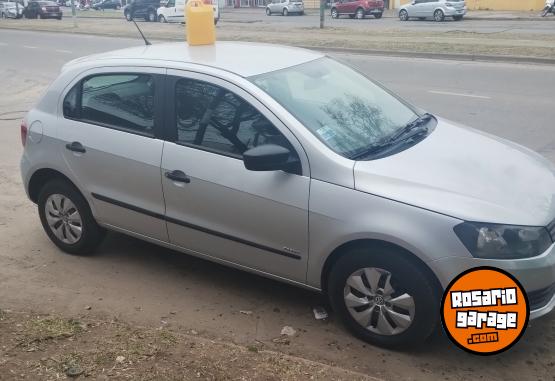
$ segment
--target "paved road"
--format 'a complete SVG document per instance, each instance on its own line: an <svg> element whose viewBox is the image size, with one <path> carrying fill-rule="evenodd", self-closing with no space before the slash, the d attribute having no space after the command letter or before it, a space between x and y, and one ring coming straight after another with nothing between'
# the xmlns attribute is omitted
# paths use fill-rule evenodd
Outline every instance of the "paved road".
<svg viewBox="0 0 555 381"><path fill-rule="evenodd" d="M78 257L61 254L48 240L40 227L35 207L24 196L18 173L18 162L21 151L17 128L19 113L4 113L26 109L57 73L61 64L80 55L140 44L137 40L1 30L0 35L0 79L0 208L0 308L6 308L45 311L68 315L101 314L120 317L141 324L168 324L185 329L194 329L204 336L234 341L243 344L257 343L293 354L334 364L390 379L426 380L431 378L457 380L481 377L494 380L553 379L555 323L552 317L533 322L522 342L510 352L493 358L474 357L460 351L439 335L418 351L392 352L368 346L353 338L334 320L323 322L314 320L310 308L319 302L318 296L292 287L196 259L116 234L111 234L94 257ZM520 142L545 154L555 161L555 137L552 120L555 91L555 67L387 58L350 55L342 55L345 59L414 103L437 114ZM294 326L298 333L286 347L272 342L284 325ZM84 306L92 306L92 311L85 311ZM239 311L253 311L249 315Z"/></svg>

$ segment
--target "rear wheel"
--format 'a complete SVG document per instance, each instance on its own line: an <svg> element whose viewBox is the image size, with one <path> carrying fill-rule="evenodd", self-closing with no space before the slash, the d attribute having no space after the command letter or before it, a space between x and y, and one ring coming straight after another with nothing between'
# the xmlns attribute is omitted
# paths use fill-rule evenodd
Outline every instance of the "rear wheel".
<svg viewBox="0 0 555 381"><path fill-rule="evenodd" d="M149 10L148 17L147 21L152 22L158 21L157 20L156 12L152 10L150 12Z"/></svg>
<svg viewBox="0 0 555 381"><path fill-rule="evenodd" d="M333 19L337 19L339 15L337 10L336 8L332 8L331 11L331 16Z"/></svg>
<svg viewBox="0 0 555 381"><path fill-rule="evenodd" d="M374 16L377 20L378 19L382 18L382 15L384 14L380 13L375 13Z"/></svg>
<svg viewBox="0 0 555 381"><path fill-rule="evenodd" d="M270 9L268 8L266 8L266 14L267 16L271 16L272 13Z"/></svg>
<svg viewBox="0 0 555 381"><path fill-rule="evenodd" d="M121 8L121 6L120 5L116 5L115 9L118 10L122 9Z"/></svg>
<svg viewBox="0 0 555 381"><path fill-rule="evenodd" d="M445 16L442 10L439 9L434 12L434 19L436 22L440 22L444 21Z"/></svg>
<svg viewBox="0 0 555 381"><path fill-rule="evenodd" d="M346 325L355 335L372 344L391 348L420 343L429 337L438 325L440 304L441 297L429 275L415 262L407 258L401 250L383 245L376 245L372 247L354 249L342 256L332 268L329 278L328 287L331 304L334 310L342 319Z"/></svg>
<svg viewBox="0 0 555 381"><path fill-rule="evenodd" d="M409 19L408 12L404 9L399 12L399 19L402 21L407 21Z"/></svg>
<svg viewBox="0 0 555 381"><path fill-rule="evenodd" d="M39 215L44 229L49 237L59 248L68 253L73 254L90 254L101 242L104 235L104 230L97 224L92 215L91 211L87 202L78 190L74 186L63 180L54 180L44 185L39 194L38 203Z"/></svg>
<svg viewBox="0 0 555 381"><path fill-rule="evenodd" d="M284 16L288 16L289 13L287 9L288 8L284 8L282 11L282 15Z"/></svg>
<svg viewBox="0 0 555 381"><path fill-rule="evenodd" d="M127 21L132 21L133 18L130 12L126 11L124 15Z"/></svg>
<svg viewBox="0 0 555 381"><path fill-rule="evenodd" d="M356 19L363 19L365 15L364 14L364 10L362 8L358 8L356 11L355 16Z"/></svg>
<svg viewBox="0 0 555 381"><path fill-rule="evenodd" d="M7 17L5 13L2 13L1 16L2 19L6 19Z"/></svg>
<svg viewBox="0 0 555 381"><path fill-rule="evenodd" d="M161 15L158 17L158 21L161 23L167 23L167 21L165 17L163 16L165 15Z"/></svg>

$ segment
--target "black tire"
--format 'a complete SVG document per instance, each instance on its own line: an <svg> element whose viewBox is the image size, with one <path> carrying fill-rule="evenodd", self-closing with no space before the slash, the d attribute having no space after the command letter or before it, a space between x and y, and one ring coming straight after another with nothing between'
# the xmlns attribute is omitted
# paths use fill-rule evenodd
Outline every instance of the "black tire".
<svg viewBox="0 0 555 381"><path fill-rule="evenodd" d="M62 20L62 16L58 16L60 17L57 17L57 20Z"/></svg>
<svg viewBox="0 0 555 381"><path fill-rule="evenodd" d="M370 248L363 248L353 249L342 256L334 265L329 275L328 286L328 293L333 310L343 321L347 327L354 335L371 344L387 348L409 347L424 342L435 330L439 323L441 295L430 276L414 261L407 258L402 250L385 245L375 245ZM397 334L385 335L370 331L356 321L349 311L344 298L347 280L355 271L370 267L379 268L391 273L391 283L394 288L401 293L408 293L414 300L414 312L411 323L406 329ZM387 308L396 308L391 305L386 303ZM379 308L386 307L377 307L374 311L380 312Z"/></svg>
<svg viewBox="0 0 555 381"><path fill-rule="evenodd" d="M383 14L381 13L375 13L374 16L376 19L381 19Z"/></svg>
<svg viewBox="0 0 555 381"><path fill-rule="evenodd" d="M158 21L161 23L167 23L167 21L165 17L163 16L165 15L159 15L158 17Z"/></svg>
<svg viewBox="0 0 555 381"><path fill-rule="evenodd" d="M402 9L399 13L399 19L402 21L408 21L409 18L408 13L405 9Z"/></svg>
<svg viewBox="0 0 555 381"><path fill-rule="evenodd" d="M288 10L286 9L288 8L283 8L282 13L283 16L288 16L289 14Z"/></svg>
<svg viewBox="0 0 555 381"><path fill-rule="evenodd" d="M127 21L130 21L128 22L132 21L133 18L130 12L125 12L124 15Z"/></svg>
<svg viewBox="0 0 555 381"><path fill-rule="evenodd" d="M444 21L445 17L444 13L441 9L437 9L434 13L434 19L436 22L440 22Z"/></svg>
<svg viewBox="0 0 555 381"><path fill-rule="evenodd" d="M266 8L266 14L267 16L271 16L272 14L271 10L269 9L271 8Z"/></svg>
<svg viewBox="0 0 555 381"><path fill-rule="evenodd" d="M339 18L339 14L336 8L332 8L331 11L331 16L334 20L335 19Z"/></svg>
<svg viewBox="0 0 555 381"><path fill-rule="evenodd" d="M66 181L57 179L49 182L42 187L38 197L38 209L41 222L45 231L54 244L66 253L78 255L84 255L92 253L102 241L105 231L96 223L89 206L86 200L74 186ZM72 244L68 244L57 238L48 224L45 207L48 197L54 194L59 194L64 196L73 202L81 218L82 225L82 233L80 239L76 242Z"/></svg>
<svg viewBox="0 0 555 381"><path fill-rule="evenodd" d="M156 22L157 20L157 18L156 11L151 10L147 15L147 19L145 19L149 22Z"/></svg>
<svg viewBox="0 0 555 381"><path fill-rule="evenodd" d="M355 13L355 18L360 20L363 19L364 19L365 15L364 9L362 8L358 8Z"/></svg>

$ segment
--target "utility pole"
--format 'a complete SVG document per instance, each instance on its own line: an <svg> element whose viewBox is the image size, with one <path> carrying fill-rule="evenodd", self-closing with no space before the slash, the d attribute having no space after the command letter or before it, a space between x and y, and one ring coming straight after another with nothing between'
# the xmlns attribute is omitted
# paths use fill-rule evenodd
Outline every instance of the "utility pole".
<svg viewBox="0 0 555 381"><path fill-rule="evenodd" d="M327 0L320 0L320 29L322 29L324 28L325 10L325 5Z"/></svg>
<svg viewBox="0 0 555 381"><path fill-rule="evenodd" d="M77 28L76 12L75 5L75 0L71 0L72 15L73 25L74 28Z"/></svg>

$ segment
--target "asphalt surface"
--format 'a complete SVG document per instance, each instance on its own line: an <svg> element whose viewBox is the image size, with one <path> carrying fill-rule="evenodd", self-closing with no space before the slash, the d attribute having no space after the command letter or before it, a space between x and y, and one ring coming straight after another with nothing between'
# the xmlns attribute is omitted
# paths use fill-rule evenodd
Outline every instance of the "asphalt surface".
<svg viewBox="0 0 555 381"><path fill-rule="evenodd" d="M18 123L23 111L28 109L58 72L63 63L82 55L141 44L141 40L0 30L0 162L0 308L35 310L67 315L100 314L150 325L173 326L211 338L227 340L246 345L255 343L295 355L340 366L387 379L427 380L431 378L457 380L481 378L495 380L552 379L555 362L555 326L553 315L533 322L522 341L509 352L492 358L473 357L459 350L439 334L423 347L405 352L392 352L369 346L351 337L333 317L325 322L313 320L311 308L322 302L317 295L286 285L183 255L117 234L111 234L93 257L78 257L61 254L42 231L35 208L25 197L18 171L18 163L21 152ZM555 162L555 136L552 119L555 94L555 68L551 66L502 64L391 58L342 54L339 58L347 61L418 106L440 116L516 141L540 152ZM284 325L293 326L298 332L287 345L274 342Z"/></svg>
<svg viewBox="0 0 555 381"><path fill-rule="evenodd" d="M547 65L525 65L394 58L342 54L335 56L354 65L374 79L382 83L417 106L442 117L499 135L527 146L555 159L555 135L553 131L553 115L555 100L555 67ZM0 30L0 47L2 54L0 69L16 72L27 79L36 78L46 82L54 78L64 63L79 56L142 44L140 39L123 39L92 36L14 31Z"/></svg>

